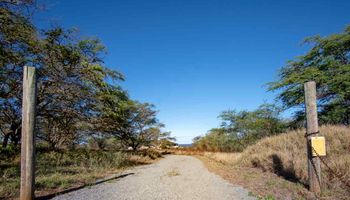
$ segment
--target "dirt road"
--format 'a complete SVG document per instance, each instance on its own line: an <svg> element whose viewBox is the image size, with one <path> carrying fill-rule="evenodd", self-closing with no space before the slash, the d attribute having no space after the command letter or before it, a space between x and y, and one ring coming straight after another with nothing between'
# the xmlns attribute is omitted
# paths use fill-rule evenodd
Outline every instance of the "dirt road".
<svg viewBox="0 0 350 200"><path fill-rule="evenodd" d="M123 173L125 175L120 178L79 190L53 198L59 200L65 199L86 200L100 199L107 200L117 200L121 199L126 200L217 200L240 199L256 199L248 195L248 191L241 187L232 185L218 176L209 172L201 162L201 161L194 157L188 156L170 155L154 164L134 168Z"/></svg>

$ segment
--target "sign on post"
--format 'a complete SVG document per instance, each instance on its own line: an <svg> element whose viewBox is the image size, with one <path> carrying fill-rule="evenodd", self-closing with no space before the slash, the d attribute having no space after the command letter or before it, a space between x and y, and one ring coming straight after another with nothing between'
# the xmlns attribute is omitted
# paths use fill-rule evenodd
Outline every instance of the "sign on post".
<svg viewBox="0 0 350 200"><path fill-rule="evenodd" d="M315 137L311 137L311 146L313 151L312 152L312 156L316 157L317 156L326 156L326 148L325 137L321 136L317 136Z"/></svg>

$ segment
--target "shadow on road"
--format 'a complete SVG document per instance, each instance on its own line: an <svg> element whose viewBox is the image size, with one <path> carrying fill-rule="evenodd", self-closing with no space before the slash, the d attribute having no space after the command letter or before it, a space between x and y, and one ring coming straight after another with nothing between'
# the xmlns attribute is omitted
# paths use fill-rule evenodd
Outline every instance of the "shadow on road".
<svg viewBox="0 0 350 200"><path fill-rule="evenodd" d="M128 174L124 174L117 176L106 179L101 180L91 184L88 184L72 188L58 192L52 194L36 197L35 200L46 200L51 199L59 195L65 194L71 192L82 189L86 187L94 186L99 184L107 182L113 180L119 179L132 175L134 175L134 173L126 173Z"/></svg>

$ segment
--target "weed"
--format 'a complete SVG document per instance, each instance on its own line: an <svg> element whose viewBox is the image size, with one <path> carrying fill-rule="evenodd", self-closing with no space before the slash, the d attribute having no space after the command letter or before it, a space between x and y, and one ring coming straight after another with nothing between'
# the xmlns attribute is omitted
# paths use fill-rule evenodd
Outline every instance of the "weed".
<svg viewBox="0 0 350 200"><path fill-rule="evenodd" d="M261 198L258 199L262 200L275 200L275 199L272 195L268 195L268 196Z"/></svg>
<svg viewBox="0 0 350 200"><path fill-rule="evenodd" d="M167 173L167 176L171 177L178 176L181 174L175 169L173 169L173 170Z"/></svg>

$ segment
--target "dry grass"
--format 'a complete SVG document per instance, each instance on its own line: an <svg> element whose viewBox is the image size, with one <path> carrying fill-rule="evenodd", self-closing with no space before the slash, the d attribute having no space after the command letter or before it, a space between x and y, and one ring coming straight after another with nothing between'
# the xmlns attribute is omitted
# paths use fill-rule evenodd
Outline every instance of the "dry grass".
<svg viewBox="0 0 350 200"><path fill-rule="evenodd" d="M277 136L264 139L255 145L252 146L245 150L241 156L239 163L241 166L256 167L266 171L273 172L287 179L295 182L299 182L306 185L308 176L307 171L306 141L304 137L305 130L299 130ZM327 156L323 158L329 166L346 181L350 183L350 128L343 126L324 126L320 128L321 134L325 136L326 140ZM331 200L336 193L338 199L348 199L350 188L348 188L328 169L322 164L323 196L325 198L331 197Z"/></svg>
<svg viewBox="0 0 350 200"><path fill-rule="evenodd" d="M167 176L171 177L178 176L180 175L179 171L176 169L174 169L170 171L167 173Z"/></svg>
<svg viewBox="0 0 350 200"><path fill-rule="evenodd" d="M173 149L169 151L169 153L177 155L204 155L206 152L201 151L192 149L193 148L184 148L180 149Z"/></svg>
<svg viewBox="0 0 350 200"><path fill-rule="evenodd" d="M223 164L238 168L257 168L268 173L273 173L293 183L307 187L307 164L305 130L299 130L276 136L263 139L256 144L249 147L242 153L203 153L204 156L210 159ZM323 158L329 166L346 181L350 183L350 128L343 126L324 126L320 128L321 134L325 136L326 140L327 156ZM318 198L325 199L349 199L350 189L343 183L329 170L322 164L322 173L323 191Z"/></svg>
<svg viewBox="0 0 350 200"><path fill-rule="evenodd" d="M216 156L214 156L211 158L203 156L197 156L202 160L209 170L217 174L235 185L241 186L249 190L251 195L263 200L270 200L279 199L283 200L288 199L315 199L313 195L305 189L303 185L294 183L281 178L274 173L264 172L257 168L241 167L238 165L229 164L224 161L220 161L214 160ZM215 153L211 155L219 155L221 158L220 153Z"/></svg>
<svg viewBox="0 0 350 200"><path fill-rule="evenodd" d="M52 151L38 151L37 153L35 191L36 196L44 196L60 192L67 189L93 184L98 179L118 173L127 168L132 166L151 163L161 157L161 153L154 151L125 152L107 151L99 151L83 149L78 149L74 150L67 150L58 152ZM20 163L19 156L6 160L0 160L0 199L14 199L19 196L20 176Z"/></svg>
<svg viewBox="0 0 350 200"><path fill-rule="evenodd" d="M242 153L224 153L210 152L206 152L202 155L211 159L224 164L235 165L241 160Z"/></svg>

